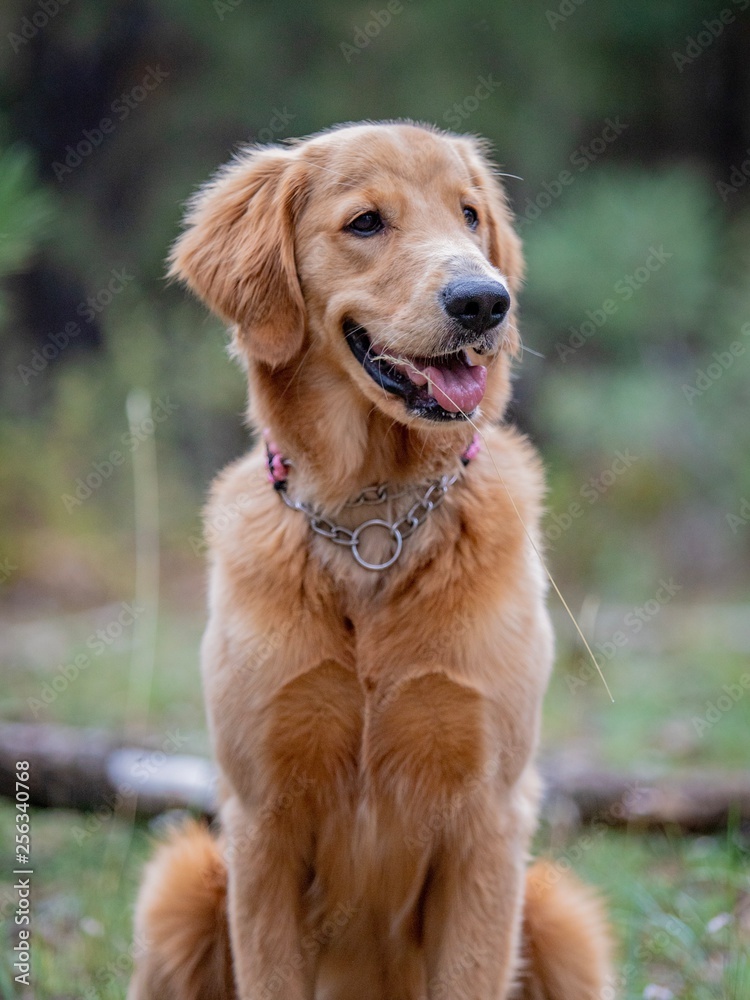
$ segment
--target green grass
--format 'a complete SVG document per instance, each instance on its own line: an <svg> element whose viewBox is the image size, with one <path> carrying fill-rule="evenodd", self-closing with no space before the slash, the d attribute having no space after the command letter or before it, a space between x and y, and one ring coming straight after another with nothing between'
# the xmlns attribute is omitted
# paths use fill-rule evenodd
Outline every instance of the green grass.
<svg viewBox="0 0 750 1000"><path fill-rule="evenodd" d="M184 753L208 753L197 655L204 622L203 606L169 610L160 615L153 680L147 690L131 690L133 643L133 626L123 629L123 634L100 652L96 640L96 630L107 629L118 617L121 601L86 614L63 616L29 624L14 623L4 634L4 681L0 701L0 717L17 721L92 726L118 732L146 727L154 736L176 725L192 734L190 745L183 748ZM87 665L75 675L75 656L85 656Z"/></svg>
<svg viewBox="0 0 750 1000"><path fill-rule="evenodd" d="M539 835L538 851L572 862L573 869L602 892L609 905L619 944L619 966L622 1000L636 1000L651 983L668 989L681 1000L742 1000L750 995L750 896L748 844L735 835L689 838L668 833L643 836L624 832L608 831L574 839L551 847L548 833Z"/></svg>
<svg viewBox="0 0 750 1000"><path fill-rule="evenodd" d="M567 863L605 894L618 933L622 971L626 981L621 993L623 1000L639 998L649 983L667 987L681 1000L742 1000L750 994L750 895L747 848L736 835L688 839L667 835L640 836L612 831L553 842L549 831L539 833L538 850ZM75 813L35 811L32 816L34 866L33 889L33 972L35 1000L78 998L112 1000L124 997L131 968L131 913L139 872L153 839L146 827L109 817L81 845L81 817ZM0 884L0 905L5 943L11 943L15 902L11 880L3 874ZM2 845L10 845L14 811L6 804L0 806ZM0 987L3 997L21 996L10 991L10 972L7 962L0 971ZM13 858L5 846L2 855L2 873L10 872Z"/></svg>
<svg viewBox="0 0 750 1000"><path fill-rule="evenodd" d="M580 654L561 648L545 703L543 742L552 747L560 747L601 764L615 767L660 769L689 768L745 768L747 764L747 735L750 730L750 668L746 654L724 650L717 644L676 649L666 653L620 649L610 662L597 656L614 698L612 704L591 662ZM734 697L729 697L724 688L729 688Z"/></svg>
<svg viewBox="0 0 750 1000"><path fill-rule="evenodd" d="M78 813L34 810L31 817L33 862L32 891L32 990L11 991L12 972L6 959L13 940L13 923L16 903L12 880L4 874L12 870L13 858L9 848L13 841L14 810L5 803L0 808L0 828L2 832L2 880L0 884L0 910L3 920L3 965L0 971L0 989L3 997L68 998L115 1000L124 996L131 967L131 909L140 870L149 848L149 837L141 826L132 827L125 820L105 819L96 832L81 842L82 818Z"/></svg>

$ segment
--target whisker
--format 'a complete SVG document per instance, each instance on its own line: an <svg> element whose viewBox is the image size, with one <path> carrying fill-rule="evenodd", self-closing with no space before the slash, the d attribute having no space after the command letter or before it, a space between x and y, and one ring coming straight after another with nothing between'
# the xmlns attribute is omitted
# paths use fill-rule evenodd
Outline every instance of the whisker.
<svg viewBox="0 0 750 1000"><path fill-rule="evenodd" d="M546 360L546 356L540 352L530 348L526 347L525 345L521 344L521 349L523 352L531 354L542 359Z"/></svg>
<svg viewBox="0 0 750 1000"><path fill-rule="evenodd" d="M305 352L286 386L284 388L281 393L282 397L295 380L301 369L307 357L312 349L312 344Z"/></svg>
<svg viewBox="0 0 750 1000"><path fill-rule="evenodd" d="M508 329L517 336L520 349L522 352L532 354L546 360L546 356L539 352L524 345L521 333L515 325L509 324Z"/></svg>

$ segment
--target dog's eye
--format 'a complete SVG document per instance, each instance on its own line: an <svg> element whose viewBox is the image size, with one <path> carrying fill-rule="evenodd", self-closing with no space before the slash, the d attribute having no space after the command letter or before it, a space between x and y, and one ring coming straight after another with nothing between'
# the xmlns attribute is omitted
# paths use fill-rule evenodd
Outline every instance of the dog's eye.
<svg viewBox="0 0 750 1000"><path fill-rule="evenodd" d="M478 224L478 215L476 210L470 206L464 206L463 211L465 220L470 229L475 229Z"/></svg>
<svg viewBox="0 0 750 1000"><path fill-rule="evenodd" d="M381 231L384 227L383 221L379 213L375 211L370 211L362 214L355 218L346 228L350 231L360 235L368 236Z"/></svg>

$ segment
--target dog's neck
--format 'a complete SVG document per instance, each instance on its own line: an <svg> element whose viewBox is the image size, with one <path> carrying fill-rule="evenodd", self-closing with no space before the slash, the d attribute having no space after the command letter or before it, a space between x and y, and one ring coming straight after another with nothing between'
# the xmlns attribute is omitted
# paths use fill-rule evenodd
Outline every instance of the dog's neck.
<svg viewBox="0 0 750 1000"><path fill-rule="evenodd" d="M293 463L293 478L306 499L324 508L337 508L373 484L392 484L398 487L414 487L459 469L462 455L471 443L475 430L467 421L423 428L415 422L408 425L393 420L364 399L356 399L349 390L337 397L335 386L313 384L298 372L295 384L290 373L252 365L250 372L251 417L258 426L265 427L282 454Z"/></svg>

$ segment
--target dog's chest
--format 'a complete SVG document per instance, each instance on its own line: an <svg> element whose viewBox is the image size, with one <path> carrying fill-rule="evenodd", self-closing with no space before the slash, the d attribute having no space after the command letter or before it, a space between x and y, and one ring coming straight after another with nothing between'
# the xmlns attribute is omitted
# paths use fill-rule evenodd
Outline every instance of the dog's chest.
<svg viewBox="0 0 750 1000"><path fill-rule="evenodd" d="M268 717L262 756L271 764L269 791L295 787L308 815L323 823L335 816L337 823L353 826L356 817L377 824L400 827L402 837L424 839L425 833L446 821L445 812L458 797L467 806L483 782L491 780L491 752L486 734L487 714L484 699L475 691L451 680L441 673L430 673L379 683L359 677L356 670L329 659L304 673L275 694Z"/></svg>

